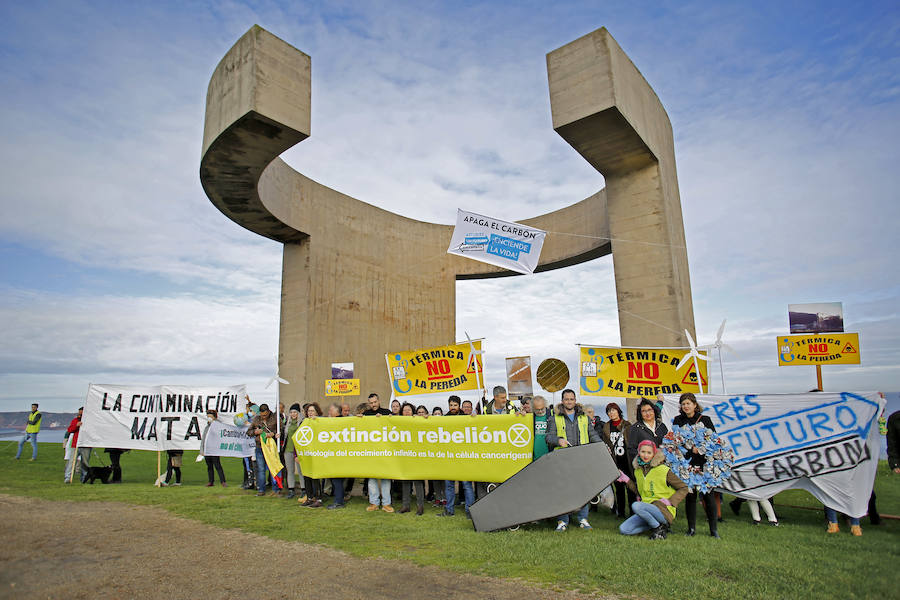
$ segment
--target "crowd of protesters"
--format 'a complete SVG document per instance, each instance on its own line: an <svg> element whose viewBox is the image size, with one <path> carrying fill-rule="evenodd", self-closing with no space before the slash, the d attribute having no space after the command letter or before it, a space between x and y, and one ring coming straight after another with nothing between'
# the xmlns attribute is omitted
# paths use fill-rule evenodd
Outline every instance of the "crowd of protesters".
<svg viewBox="0 0 900 600"><path fill-rule="evenodd" d="M543 396L524 399L515 407L502 386L496 386L490 400L476 405L455 395L448 397L446 412L438 406L432 409L393 399L389 409L382 407L379 396L373 393L355 408L346 403L330 403L324 411L318 402L280 406L277 415L264 403L255 408L247 396L247 412L256 414L248 426L248 435L256 437L256 456L245 458L242 488L255 491L257 496L278 496L297 500L302 507L317 508L325 506L331 510L343 508L357 482L355 478L314 479L303 474L291 439L304 420L322 418L414 416L423 418L505 414L534 415L533 460L537 460L555 449L604 442L620 474L612 486L612 513L622 520L618 531L627 536L649 531L651 539L665 539L683 502L689 537L696 534L697 502L702 505L711 537L719 538L718 524L723 522L721 493L693 491L668 468L660 448L669 429L661 417L661 403L642 398L636 407L634 424L627 420L620 404L613 402L605 406L606 421L590 407L578 404L574 390L564 390L559 405L550 407ZM411 512L414 495L416 516L424 515L426 503L440 509L436 516L453 517L459 505L468 517L471 505L494 487L485 482L441 480L394 481L369 477L359 481L362 493L368 500L367 511L395 512L394 499L401 501L400 513ZM76 447L83 412L81 407L67 429L68 449L64 478L66 482L87 477L92 448ZM680 396L678 415L671 421L674 426L697 425L716 431L692 392ZM894 473L900 473L900 413L892 414L887 424L889 464ZM32 461L37 455L36 439L42 416L34 404L15 458L19 459L25 442L32 442ZM160 486L180 485L183 450L168 450L165 477ZM276 439L284 471L274 474L268 471L261 445L264 437ZM768 499L749 502L753 524L761 524L760 505L772 527L780 524ZM208 487L214 486L216 474L222 487L227 485L220 457L207 456ZM112 468L112 484L121 482L120 456L127 450L107 448ZM590 529L587 504L575 511L578 528ZM838 532L836 511L825 507L829 533ZM556 531L564 531L569 527L570 515L558 515ZM691 466L703 467L705 458L697 452L690 459ZM879 519L873 496L869 514L874 525ZM858 519L851 519L851 534L862 535ZM729 505L737 516L743 501L735 498ZM206 411L210 423L219 418L216 410Z"/></svg>

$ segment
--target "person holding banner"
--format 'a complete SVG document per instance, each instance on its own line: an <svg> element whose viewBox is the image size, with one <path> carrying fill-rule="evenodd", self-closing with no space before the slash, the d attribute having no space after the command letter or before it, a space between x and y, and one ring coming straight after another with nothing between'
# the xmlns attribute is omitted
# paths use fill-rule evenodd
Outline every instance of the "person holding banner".
<svg viewBox="0 0 900 600"><path fill-rule="evenodd" d="M713 495L691 490L685 498L685 511L688 525L687 536L695 536L697 509L697 500L699 496L706 515L711 537L720 538L717 529L717 512L716 505ZM679 427L699 425L715 432L714 424L708 416L702 414L703 410L693 393L685 392L679 397L680 413L673 418L673 425ZM690 466L702 469L706 462L706 458L700 455L695 447L690 458Z"/></svg>
<svg viewBox="0 0 900 600"><path fill-rule="evenodd" d="M384 512L393 513L394 509L391 505L391 480L387 479L382 479L368 478L368 493L370 505L365 509L370 512L379 510L379 505ZM380 399L377 393L371 393L368 397L367 401L369 405L369 409L364 412L362 416L390 416L392 412L380 406ZM397 407L397 411L399 414L399 402L395 400Z"/></svg>
<svg viewBox="0 0 900 600"><path fill-rule="evenodd" d="M290 406L288 417L285 426L286 443L285 448L285 458L284 462L286 470L287 488L288 490L287 499L291 499L295 497L296 493L296 483L301 480L296 475L300 470L295 447L293 443L293 435L299 427L301 422L300 409L299 403L295 403ZM302 472L299 476L302 478Z"/></svg>
<svg viewBox="0 0 900 600"><path fill-rule="evenodd" d="M90 460L92 448L88 447L78 447L78 435L80 430L83 413L83 407L80 407L75 418L70 423L66 431L66 436L71 438L71 448L77 448L77 452L72 453L66 464L64 474L64 482L69 484L72 480L74 475L77 475L80 481L82 477L82 467L86 468Z"/></svg>
<svg viewBox="0 0 900 600"><path fill-rule="evenodd" d="M227 487L224 471L221 462L221 457L204 455L204 459L207 465L208 481L206 487L214 487L214 473L218 474L221 486ZM206 414L209 424L215 422L218 418L218 412L214 409L208 409ZM202 438L206 441L206 433L209 429L208 425Z"/></svg>
<svg viewBox="0 0 900 600"><path fill-rule="evenodd" d="M300 505L305 507L318 508L322 506L321 498L322 494L322 490L319 480L304 475L306 498ZM306 413L304 418L313 419L323 416L323 413L318 403L313 402L305 405Z"/></svg>
<svg viewBox="0 0 900 600"><path fill-rule="evenodd" d="M687 485L673 473L665 463L665 457L652 440L642 440L638 446L638 454L633 463L635 477L634 481L621 470L617 481L624 483L642 499L632 504L633 515L619 526L620 533L624 535L634 535L650 530L650 539L665 539L670 527L676 517L676 506L686 496L688 489Z"/></svg>
<svg viewBox="0 0 900 600"><path fill-rule="evenodd" d="M408 513L410 509L413 486L415 486L415 490L417 505L416 515L421 516L424 512L425 486L423 480L403 480L401 484L402 506L398 513ZM410 403L404 402L401 408L401 416L408 417L416 416L416 408ZM427 410L421 407L425 411L427 419Z"/></svg>
<svg viewBox="0 0 900 600"><path fill-rule="evenodd" d="M445 494L446 502L443 511L437 514L438 517L447 517L454 516L457 492L456 487L457 482L453 480L445 480ZM475 500L475 490L471 481L462 481L465 511L467 516L469 516L469 509ZM460 411L460 397L452 394L448 399L448 412L443 416L462 416L464 413ZM472 403L467 401L468 403L471 411Z"/></svg>
<svg viewBox="0 0 900 600"><path fill-rule="evenodd" d="M648 440L653 441L657 447L662 443L662 439L668 432L666 425L661 421L659 409L655 403L642 397L637 407L637 422L628 429L627 440L627 451L629 461L633 462L637 455L637 448L641 441Z"/></svg>
<svg viewBox="0 0 900 600"><path fill-rule="evenodd" d="M546 439L548 447L552 450L558 447L563 448L602 441L596 430L591 426L582 406L578 404L574 390L568 388L562 392L562 403L558 405L555 417L549 420L547 430ZM587 503L576 512L580 529L592 529L587 519L590 504ZM567 531L569 521L569 514L557 516L557 532Z"/></svg>
<svg viewBox="0 0 900 600"><path fill-rule="evenodd" d="M265 495L267 466L263 449L263 443L262 436L264 433L266 437L274 437L278 428L277 417L269 409L268 404L262 404L259 408L259 414L252 420L249 434L256 436L256 446L255 450L256 462L256 479L257 491L256 496L261 497Z"/></svg>

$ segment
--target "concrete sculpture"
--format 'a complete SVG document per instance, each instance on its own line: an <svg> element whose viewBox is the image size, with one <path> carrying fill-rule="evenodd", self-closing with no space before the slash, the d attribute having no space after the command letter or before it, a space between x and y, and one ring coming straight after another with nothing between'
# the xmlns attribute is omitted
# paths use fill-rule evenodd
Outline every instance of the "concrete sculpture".
<svg viewBox="0 0 900 600"><path fill-rule="evenodd" d="M208 87L200 176L206 195L219 210L243 227L283 244L283 272L278 373L292 383L279 391L283 402L321 400L332 361L353 361L364 388L389 396L383 356L387 351L442 345L455 340L455 280L506 276L514 273L445 253L453 227L413 220L361 202L303 176L277 157L310 135L310 57L255 25L229 50L214 71ZM605 29L600 29L547 54L553 128L606 178L606 188L571 206L520 222L549 231L576 235L548 235L537 272L560 268L613 253L622 344L637 346L686 345L682 331L694 329L687 260L670 122L654 91ZM414 256L417 268L408 268Z"/></svg>

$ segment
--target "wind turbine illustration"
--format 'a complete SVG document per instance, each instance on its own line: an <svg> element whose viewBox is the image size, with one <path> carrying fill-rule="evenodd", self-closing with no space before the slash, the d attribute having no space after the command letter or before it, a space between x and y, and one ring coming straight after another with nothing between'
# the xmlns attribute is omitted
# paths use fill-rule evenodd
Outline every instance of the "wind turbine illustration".
<svg viewBox="0 0 900 600"><path fill-rule="evenodd" d="M722 385L722 393L727 394L724 376L724 372L722 358L722 348L736 356L739 355L732 347L722 341L722 337L727 319L724 318L716 334L716 341L712 344L703 347L703 349L709 350L716 349L718 361L720 366L720 374Z"/></svg>
<svg viewBox="0 0 900 600"><path fill-rule="evenodd" d="M694 340L688 331L684 330L690 345L690 349L689 353L685 354L676 367L676 371L680 370L687 362L693 359L694 366L700 393L704 394L703 385L703 381L699 369L698 359L708 361L709 357L700 354Z"/></svg>

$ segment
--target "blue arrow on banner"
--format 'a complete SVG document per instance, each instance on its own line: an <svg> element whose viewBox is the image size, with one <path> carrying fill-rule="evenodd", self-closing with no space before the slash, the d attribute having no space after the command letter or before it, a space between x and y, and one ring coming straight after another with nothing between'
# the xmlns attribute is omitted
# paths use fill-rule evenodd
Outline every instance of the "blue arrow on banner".
<svg viewBox="0 0 900 600"><path fill-rule="evenodd" d="M851 435L855 435L865 440L877 415L878 404L856 394L845 392L840 394L840 399L769 417L719 432L719 436L728 441L735 453L735 466L777 453L804 448Z"/></svg>

